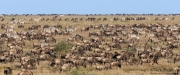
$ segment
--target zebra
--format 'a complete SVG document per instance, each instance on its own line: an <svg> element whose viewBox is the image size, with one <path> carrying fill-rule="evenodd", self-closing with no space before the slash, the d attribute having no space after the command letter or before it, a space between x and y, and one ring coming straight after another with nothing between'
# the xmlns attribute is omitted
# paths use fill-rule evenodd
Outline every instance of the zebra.
<svg viewBox="0 0 180 75"><path fill-rule="evenodd" d="M26 22L26 20L24 19L19 19L18 22L18 24L25 24Z"/></svg>
<svg viewBox="0 0 180 75"><path fill-rule="evenodd" d="M15 25L19 22L15 20L11 21L8 21L7 24L11 25Z"/></svg>
<svg viewBox="0 0 180 75"><path fill-rule="evenodd" d="M66 32L72 32L76 30L76 28L65 28Z"/></svg>
<svg viewBox="0 0 180 75"><path fill-rule="evenodd" d="M38 18L34 19L35 22L39 22L41 19L42 18Z"/></svg>

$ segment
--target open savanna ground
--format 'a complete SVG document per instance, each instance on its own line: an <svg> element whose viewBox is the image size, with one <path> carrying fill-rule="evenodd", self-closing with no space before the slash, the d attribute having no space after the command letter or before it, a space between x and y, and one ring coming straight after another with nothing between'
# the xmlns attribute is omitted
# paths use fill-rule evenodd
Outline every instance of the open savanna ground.
<svg viewBox="0 0 180 75"><path fill-rule="evenodd" d="M163 73L165 74L164 71L171 73L175 71L174 68L180 65L180 48L179 36L180 28L180 16L4 16L2 21L0 21L1 28L0 31L1 36L0 39L1 44L0 63L0 75L4 75L4 70L8 67L12 67L12 75L16 75L21 72L21 68L29 69L28 67L22 67L22 57L30 56L32 58L36 58L35 66L35 68L29 70L35 75L151 75L156 72ZM51 46L56 48L49 52L50 48L42 48L45 46L38 48L34 47L36 43L45 42L49 37L54 38L57 42L46 42ZM53 27L57 25L62 26L62 28L58 28L53 31L49 32L44 30L46 25L47 26ZM62 66L67 63L70 64L70 70L63 72ZM135 18L142 17L146 20L123 20L128 17L131 18ZM10 52L14 49L13 45L14 46L22 48L23 53L18 53L18 49L15 48L16 52ZM19 46L16 41L20 38L26 45ZM34 49L41 50L35 55L32 53ZM4 55L7 58L12 56L13 62L8 59L3 59ZM24 19L26 23L18 23L19 19ZM48 58L40 58L44 54L48 54ZM154 20L157 18L169 18L164 20ZM39 25L39 28L31 29L30 27ZM62 59L58 65L55 61L57 59ZM88 57L92 57L93 61L92 62L88 61ZM119 62L114 68L113 62ZM20 36L20 37L15 38L12 34ZM95 18L95 20L86 20L89 18ZM25 26L22 28L18 28L19 25ZM79 18L76 20L70 20L73 18ZM51 53L55 52L55 56L51 55ZM28 32L24 35L21 32ZM103 18L107 18L108 19L103 21ZM81 59L84 61L78 63ZM114 18L118 18L118 20L114 20ZM20 57L15 56L20 54ZM11 21L14 23L7 23ZM176 27L170 27L174 25ZM73 29L70 31L67 29ZM11 44L15 42L15 45ZM46 50L48 52L42 52ZM106 58L109 61L105 61ZM34 19L39 19L38 21ZM117 57L119 56L123 59ZM39 65L36 63L39 62ZM89 64L92 63L92 66ZM82 20L78 19L82 18ZM100 20L96 20L100 18ZM68 19L67 21L64 19ZM24 36L25 38L21 38ZM29 59L27 62L29 63ZM74 60L78 62L74 62ZM110 63L110 67L108 66ZM84 64L86 67L85 69ZM40 36L40 38L37 37Z"/></svg>

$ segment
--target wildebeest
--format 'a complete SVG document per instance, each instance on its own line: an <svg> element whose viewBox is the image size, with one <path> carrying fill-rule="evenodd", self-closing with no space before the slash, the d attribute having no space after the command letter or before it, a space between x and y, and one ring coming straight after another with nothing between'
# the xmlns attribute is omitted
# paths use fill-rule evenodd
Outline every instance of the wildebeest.
<svg viewBox="0 0 180 75"><path fill-rule="evenodd" d="M8 68L4 69L4 75L13 75L12 72L13 68L12 70L10 67L6 67Z"/></svg>
<svg viewBox="0 0 180 75"><path fill-rule="evenodd" d="M1 27L3 29L0 35L0 44L2 44L2 51L0 51L0 61L6 63L7 62L16 63L20 64L20 68L32 70L36 68L35 64L32 64L35 59L38 62L44 61L46 62L50 62L50 65L42 66L44 67L49 66L47 67L57 68L61 71L69 71L73 68L79 68L79 66L87 67L85 66L92 66L98 70L105 70L112 69L115 67L120 68L124 66L131 65L131 66L145 64L152 64L162 65L157 62L163 59L174 59L174 63L178 63L180 54L174 54L173 52L180 47L179 35L180 27L178 24L172 24L168 25L160 24L162 22L158 20L158 24L143 24L144 22L141 24L129 24L128 25L128 21L138 21L147 20L147 17L133 17L129 16L121 19L122 22L127 22L122 24L118 24L120 19L118 16L111 19L109 19L109 17L103 17L105 18L97 17L86 17L87 23L89 20L90 25L86 26L82 25L81 26L72 24L66 27L62 27L67 23L62 23L64 19L69 22L77 22L83 21L84 17L82 18L70 17L72 18L59 18L58 16L52 17L45 18L47 17L42 18L42 21L48 21L46 25L42 25L42 23L34 24L33 19L30 20L29 26L29 30L23 28L23 26L26 27L25 25L26 23L19 24L18 18L14 19L7 24L2 24ZM61 47L63 49L65 44L69 47L68 50L63 50L61 53L59 49L55 46L56 42L65 40L69 40ZM161 20L169 20L165 17L162 17ZM23 29L16 29L16 24L18 24L18 27ZM99 24L103 20L106 24ZM55 21L61 20L60 24ZM109 23L109 20L113 20L111 21L115 23ZM39 14L43 17L45 14ZM40 66L45 64L39 63ZM3 48L4 45L8 47ZM75 14L68 14L71 15L77 15ZM48 15L54 15L53 13ZM53 21L53 24L49 23ZM22 71L24 74L25 70ZM126 65L123 64L126 63Z"/></svg>

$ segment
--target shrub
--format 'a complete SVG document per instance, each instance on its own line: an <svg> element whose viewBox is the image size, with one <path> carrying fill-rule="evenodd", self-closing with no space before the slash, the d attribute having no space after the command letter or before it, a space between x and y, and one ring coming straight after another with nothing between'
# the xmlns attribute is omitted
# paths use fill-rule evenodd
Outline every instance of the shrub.
<svg viewBox="0 0 180 75"><path fill-rule="evenodd" d="M62 55L66 54L70 49L72 47L65 42L63 41L60 42L58 42L55 46L55 50L60 58L61 54Z"/></svg>
<svg viewBox="0 0 180 75"><path fill-rule="evenodd" d="M92 69L93 68L82 68L78 69L73 69L70 73L69 75L95 75L97 74L93 74L91 73Z"/></svg>
<svg viewBox="0 0 180 75"><path fill-rule="evenodd" d="M76 70L72 70L70 73L70 75L80 75L80 73L78 69L74 69Z"/></svg>
<svg viewBox="0 0 180 75"><path fill-rule="evenodd" d="M129 49L131 50L129 51L136 51L136 48L134 47Z"/></svg>
<svg viewBox="0 0 180 75"><path fill-rule="evenodd" d="M72 22L79 22L75 20L75 21Z"/></svg>

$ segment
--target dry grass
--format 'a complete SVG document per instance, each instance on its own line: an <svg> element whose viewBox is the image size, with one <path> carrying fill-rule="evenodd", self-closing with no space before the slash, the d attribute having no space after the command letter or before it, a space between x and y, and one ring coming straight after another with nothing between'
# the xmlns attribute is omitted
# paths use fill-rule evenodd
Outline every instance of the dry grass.
<svg viewBox="0 0 180 75"><path fill-rule="evenodd" d="M115 69L104 71L98 71L94 70L94 67L89 67L85 69L83 68L77 69L73 69L69 72L65 73L53 72L51 67L47 66L48 62L42 62L40 63L42 64L37 66L38 69L36 70L32 70L34 74L35 75L151 75L150 72L150 71L155 68L163 68L172 69L178 65L180 65L180 63L179 62L175 64L171 63L173 61L169 59L163 59L157 62L159 62L159 65L155 65L151 66L147 64L143 65L127 66L122 66L122 68L120 69ZM59 24L63 26L63 31L65 27L70 25L77 28L77 31L72 33L74 34L72 35L78 34L83 35L86 40L88 37L88 32L80 32L80 29L89 25L109 24L112 25L116 24L120 24L131 25L136 23L137 24L149 24L160 23L165 25L180 24L180 17L175 17L175 20L171 21L172 20L164 21L154 21L154 18L158 16L144 16L150 18L150 20L140 21L84 21L50 21L46 22L46 21L35 23L37 22L28 22L31 18L40 18L38 17L48 18L52 19L53 16L27 16L29 17L21 16L17 16L15 17L16 19L21 18L25 18L27 21L27 24L25 24L25 28L23 29L18 29L17 26L15 28L17 32L24 30L30 31L26 29L29 27L29 26L38 24L39 25L46 25L46 24L51 26ZM37 40L32 40L34 41L24 41L26 42L26 46L24 47L24 51L30 51L31 48L32 50L32 44L35 42L37 42ZM129 17L142 17L140 16L92 16L93 17L98 18L102 18L106 17L109 19L113 18L114 17L120 18ZM0 63L0 75L3 75L3 71L4 67L11 66L15 66L16 64L17 63L7 64ZM61 36L56 36L54 37L58 40L56 41L62 41L66 40L66 39L71 36L65 36L59 35ZM10 19L14 17L15 16L7 16L6 15L5 20L6 21L0 22L0 26L2 24L6 24ZM62 19L75 17L80 18L88 18L85 16L60 16ZM13 71L14 75L17 75L20 71L20 69L16 68ZM180 52L179 48L175 49L174 50L175 53ZM4 48L4 49L8 49L6 48L6 44L0 46ZM171 18L173 16L168 16L168 18ZM93 31L95 29L90 29L90 31ZM144 41L140 41L140 43L144 43ZM4 30L0 29L0 33L1 32ZM147 40L146 38L143 40ZM92 17L90 16L88 16L88 17ZM170 61L170 63L167 62Z"/></svg>

